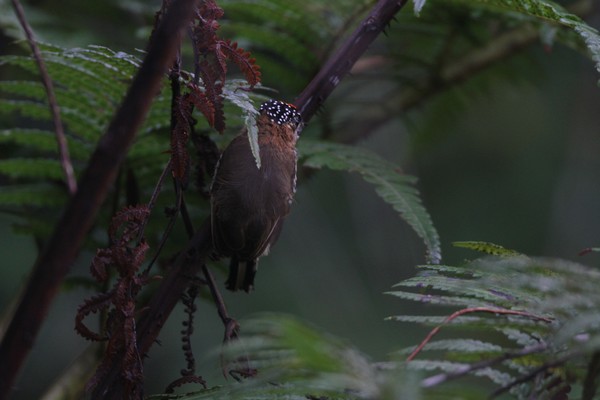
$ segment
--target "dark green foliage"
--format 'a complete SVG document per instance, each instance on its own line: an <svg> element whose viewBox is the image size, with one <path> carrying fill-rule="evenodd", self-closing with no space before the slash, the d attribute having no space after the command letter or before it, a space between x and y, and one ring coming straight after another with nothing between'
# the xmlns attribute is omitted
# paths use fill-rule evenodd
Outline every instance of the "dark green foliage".
<svg viewBox="0 0 600 400"><path fill-rule="evenodd" d="M549 394L562 388L577 392L583 389L589 359L600 347L600 331L596 314L600 303L597 288L600 283L600 274L597 270L578 264L556 259L531 258L524 256L506 256L499 258L482 258L459 267L423 266L420 275L397 284L390 294L407 300L458 307L458 314L447 313L449 317L427 316L397 316L389 318L398 321L423 323L434 326L443 326L442 331L460 328L459 339L444 339L427 342L415 360L407 363L410 368L445 371L448 375L439 375L422 381L425 387L434 386L467 373L487 377L503 389L508 390L519 398L548 398ZM491 343L484 343L473 339L486 332L499 332L503 336ZM398 353L405 356L414 348ZM516 380L530 376L519 385Z"/></svg>
<svg viewBox="0 0 600 400"><path fill-rule="evenodd" d="M520 254L514 250L508 249L496 244L487 242L473 241L461 241L459 242L453 242L453 246L457 247L461 247L470 249L487 254L491 255L506 256L515 256Z"/></svg>
<svg viewBox="0 0 600 400"><path fill-rule="evenodd" d="M576 394L594 390L594 380L587 378L589 361L600 348L600 325L596 310L600 307L600 297L596 289L600 283L600 272L585 266L562 260L507 256L478 259L461 266L423 265L419 276L398 283L389 294L408 300L448 306L457 311L444 311L444 316L424 316L404 315L392 316L390 320L440 327L443 338L428 337L417 354L412 347L396 352L390 361L373 362L347 343L318 331L313 327L292 318L269 314L244 322L245 334L240 340L232 343L224 353L232 358L227 365L228 370L256 368L260 371L257 377L239 384L230 384L179 397L183 399L222 398L240 399L273 398L285 395L298 400L306 396L327 396L334 399L429 399L448 398L452 392L461 399L483 399L492 393L510 392L513 398L552 399L560 393ZM473 384L473 377L484 378L480 385ZM409 361L404 360L411 352L416 358ZM468 380L469 390L461 381ZM452 331L452 338L448 338L447 331ZM495 386L484 385L486 380ZM171 397L153 396L157 399ZM476 339L484 335L486 340Z"/></svg>
<svg viewBox="0 0 600 400"><path fill-rule="evenodd" d="M120 101L120 97L138 62L134 57L96 46L85 49L64 50L46 46L46 54L52 75L58 77L57 84L60 88L57 95L68 130L70 151L76 172L80 172L108 122L112 111ZM306 166L315 168L328 167L333 169L359 172L365 180L374 184L379 195L396 209L424 241L427 247L429 260L435 263L441 259L439 239L428 214L421 204L417 192L412 186L414 178L400 174L397 167L380 159L376 155L347 146L305 141L300 147ZM60 188L61 171L54 144L54 133L49 129L19 128L2 131L0 142L14 143L22 147L22 157L0 160L0 172L13 180L11 195L0 196L0 201L5 205L13 205L19 197L23 204L36 204L36 200L28 196L34 184L40 184L35 196L50 197L47 181L54 180ZM169 93L166 89L158 98L130 154L126 164L134 173L143 193L149 193L166 160L164 153L168 148L168 143L159 135L168 127L167 98ZM50 117L47 107L43 102L45 94L40 85L33 81L12 81L0 83L0 88L8 95L21 97L28 100L6 100L1 109L4 113L18 113L41 122L48 121ZM224 91L225 98L240 108L246 114L245 123L252 133L255 113L252 98L243 91L235 91L241 82L232 80ZM4 57L1 61L34 71L33 61L26 57ZM20 192L16 183L29 183L27 190Z"/></svg>
<svg viewBox="0 0 600 400"><path fill-rule="evenodd" d="M0 82L0 115L4 118L28 118L24 122L1 132L0 143L18 146L12 157L0 161L0 173L8 179L3 188L0 197L0 206L3 210L16 213L24 217L23 226L31 226L31 233L42 234L39 218L43 218L45 224L51 225L59 214L67 195L58 158L58 151L43 88L40 83L33 78L29 80ZM45 44L41 44L49 72L55 83L57 101L60 106L62 119L66 126L69 151L76 174L80 174L121 99L139 63L136 57L98 46L76 49L65 49ZM146 192L151 191L150 181L154 181L168 159L163 153L168 149L168 143L156 135L166 129L169 123L168 92L160 94L127 161L127 166L134 170L138 180L146 184L142 189ZM0 63L19 67L37 75L37 67L31 58L20 56L2 56ZM43 213L30 213L23 215L16 209L18 205L51 207Z"/></svg>
<svg viewBox="0 0 600 400"><path fill-rule="evenodd" d="M373 184L378 195L386 202L391 205L414 230L424 242L427 248L427 259L434 264L441 261L441 251L439 237L427 212L421 203L418 192L414 187L415 178L401 173L398 167L382 159L375 154L357 147L331 143L316 142L304 139L299 145L300 154L305 166L316 168L328 167L332 169L359 173L366 181Z"/></svg>
<svg viewBox="0 0 600 400"><path fill-rule="evenodd" d="M380 39L364 60L373 64L363 72L359 69L347 85L342 85L327 106L335 140L355 141L393 121L409 122L413 134L412 143L419 150L423 145L439 143L448 133L447 125L464 115L465 109L490 95L502 84L506 86L522 86L540 81L541 77L537 58L525 53L524 49L543 48L548 54L546 58L550 60L554 47L567 46L596 60L600 57L598 31L554 3L543 1L442 1L430 0L425 4L418 17L409 12L399 13L397 22L387 29L387 37ZM572 9L585 10L585 1L572 4ZM439 100L433 97L442 92L446 94Z"/></svg>
<svg viewBox="0 0 600 400"><path fill-rule="evenodd" d="M324 2L316 0L305 1L301 3L291 0L271 0L258 2L243 0L225 0L220 3L225 11L222 31L225 35L238 41L250 50L261 66L265 78L264 83L279 90L285 90L288 96L296 95L316 72L337 42L361 13L365 12L373 2L367 1L352 2L341 0Z"/></svg>

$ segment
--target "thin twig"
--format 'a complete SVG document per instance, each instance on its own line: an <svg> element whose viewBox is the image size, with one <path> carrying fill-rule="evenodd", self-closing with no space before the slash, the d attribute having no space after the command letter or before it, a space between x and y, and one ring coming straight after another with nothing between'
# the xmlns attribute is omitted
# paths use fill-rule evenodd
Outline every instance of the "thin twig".
<svg viewBox="0 0 600 400"><path fill-rule="evenodd" d="M220 292L217 284L210 270L206 264L203 264L201 268L203 275L211 293L212 298L215 303L219 317L220 317L225 328L225 336L224 341L227 341L232 338L237 336L237 328L238 330L237 322L229 316L223 297ZM194 235L191 219L189 215L185 201L183 201L180 209L181 215L189 235L191 239Z"/></svg>
<svg viewBox="0 0 600 400"><path fill-rule="evenodd" d="M583 383L582 400L592 400L597 392L598 386L598 378L600 374L600 352L596 350L592 355L587 368L586 376Z"/></svg>
<svg viewBox="0 0 600 400"><path fill-rule="evenodd" d="M528 347L515 351L507 352L498 357L471 364L452 372L438 374L427 378L421 382L421 386L425 388L434 387L450 380L458 378L468 374L474 371L490 367L501 363L505 361L514 359L541 352L549 347L544 342L536 345Z"/></svg>
<svg viewBox="0 0 600 400"><path fill-rule="evenodd" d="M170 170L170 164L171 166L170 159L165 166L154 188L153 192L147 205L147 207L150 212L151 213L156 204L156 202L161 191L164 180L167 174ZM139 243L142 239L148 222L149 221L149 217L144 220L142 225L139 230L139 234L136 241Z"/></svg>
<svg viewBox="0 0 600 400"><path fill-rule="evenodd" d="M407 362L412 361L421 351L428 342L440 331L442 327L446 325L458 317L467 314L481 312L496 314L521 316L549 323L552 322L552 319L535 315L524 311L512 310L499 308L483 307L472 307L470 308L466 308L455 312L446 318L441 325L438 326L431 330L425 338L407 358Z"/></svg>
<svg viewBox="0 0 600 400"><path fill-rule="evenodd" d="M24 11L19 0L12 0L12 4L18 19L24 31L36 62L40 73L41 79L45 89L54 125L54 129L58 148L60 163L64 174L69 192L72 196L77 190L77 183L72 164L70 158L67 141L65 136L64 129L60 114L60 109L56 99L52 81L48 74L46 66L38 46L35 40L34 34L25 17Z"/></svg>
<svg viewBox="0 0 600 400"><path fill-rule="evenodd" d="M529 373L522 376L508 384L498 389L492 393L489 397L491 399L495 398L508 391L519 384L524 383L532 379L541 373L555 367L559 366L563 364L575 355L573 354L569 354L565 356L543 365L533 370Z"/></svg>

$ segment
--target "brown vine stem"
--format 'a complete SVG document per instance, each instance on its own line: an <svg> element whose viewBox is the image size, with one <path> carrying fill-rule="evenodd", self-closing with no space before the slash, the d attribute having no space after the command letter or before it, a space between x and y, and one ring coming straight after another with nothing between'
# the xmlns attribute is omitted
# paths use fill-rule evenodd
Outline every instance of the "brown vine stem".
<svg viewBox="0 0 600 400"><path fill-rule="evenodd" d="M145 58L120 106L116 112L106 132L100 140L81 178L79 188L68 204L46 246L37 259L23 295L0 344L0 399L6 398L12 389L18 373L32 346L50 307L66 274L78 255L87 233L92 226L99 210L116 178L119 169L149 109L154 97L158 93L164 76L174 59L182 34L193 14L198 1L173 0L172 5L159 26Z"/></svg>
<svg viewBox="0 0 600 400"><path fill-rule="evenodd" d="M72 196L77 190L77 183L70 157L67 142L64 131L64 127L60 115L60 109L55 95L52 81L48 74L47 69L39 48L36 43L34 34L26 19L22 6L18 0L12 0L13 7L19 21L24 31L40 73L41 79L45 89L54 125L54 129L58 147L60 162L66 181L69 192Z"/></svg>
<svg viewBox="0 0 600 400"><path fill-rule="evenodd" d="M512 310L499 308L481 307L474 307L470 308L467 308L456 311L445 319L442 324L432 329L424 339L407 358L407 362L412 361L431 340L441 329L443 327L455 319L463 315L480 312L496 314L521 316L549 323L552 322L552 319L535 315L524 311Z"/></svg>

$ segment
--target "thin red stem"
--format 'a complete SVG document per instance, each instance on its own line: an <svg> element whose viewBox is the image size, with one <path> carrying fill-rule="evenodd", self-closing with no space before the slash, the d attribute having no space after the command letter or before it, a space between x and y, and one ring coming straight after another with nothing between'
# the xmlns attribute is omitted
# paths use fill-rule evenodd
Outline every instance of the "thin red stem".
<svg viewBox="0 0 600 400"><path fill-rule="evenodd" d="M59 157L69 192L72 196L77 190L77 183L68 148L68 146L60 113L60 109L55 95L52 81L49 75L39 47L37 46L33 32L26 19L23 8L18 0L12 0L12 4L18 19L25 33L27 39L40 72L41 79L45 89L51 114L53 119L55 135L58 147Z"/></svg>
<svg viewBox="0 0 600 400"><path fill-rule="evenodd" d="M484 307L470 307L472 308L467 308L456 311L445 319L442 324L432 329L424 339L407 358L407 362L412 361L431 340L441 329L443 327L455 319L463 315L472 313L481 312L496 314L522 316L541 321L551 323L552 319L535 315L524 311L512 310L498 308Z"/></svg>

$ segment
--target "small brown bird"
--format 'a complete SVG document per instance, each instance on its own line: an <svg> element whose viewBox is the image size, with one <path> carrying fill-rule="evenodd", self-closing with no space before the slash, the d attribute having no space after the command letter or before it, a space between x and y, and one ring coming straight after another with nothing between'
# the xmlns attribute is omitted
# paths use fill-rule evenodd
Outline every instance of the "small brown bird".
<svg viewBox="0 0 600 400"><path fill-rule="evenodd" d="M216 168L211 190L211 225L214 248L219 255L231 257L229 276L225 286L232 291L242 289L248 292L253 288L258 258L267 254L279 236L285 216L289 213L296 185L297 154L295 145L303 125L301 115L293 105L275 100L269 100L261 105L257 121L259 149L261 164L258 168L250 147L246 130L232 140L221 156Z"/></svg>

